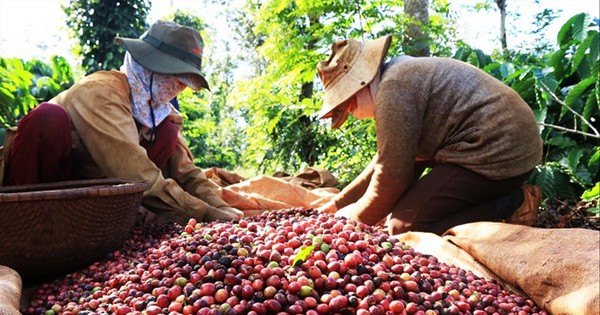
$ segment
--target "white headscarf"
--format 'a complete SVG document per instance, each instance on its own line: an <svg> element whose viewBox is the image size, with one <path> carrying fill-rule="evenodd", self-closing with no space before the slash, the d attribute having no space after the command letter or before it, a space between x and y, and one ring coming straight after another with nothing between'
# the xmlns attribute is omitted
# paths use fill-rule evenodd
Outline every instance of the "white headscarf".
<svg viewBox="0 0 600 315"><path fill-rule="evenodd" d="M170 114L173 109L169 101L177 96L182 90L180 80L174 75L155 73L143 67L132 58L128 51L125 56L124 63L120 70L126 74L131 92L133 117L140 124L151 129L159 124Z"/></svg>

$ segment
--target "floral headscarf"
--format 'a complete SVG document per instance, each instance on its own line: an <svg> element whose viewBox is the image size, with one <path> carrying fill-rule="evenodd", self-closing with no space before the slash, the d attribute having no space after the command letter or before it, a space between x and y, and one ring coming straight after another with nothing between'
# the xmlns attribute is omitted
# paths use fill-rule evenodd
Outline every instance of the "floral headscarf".
<svg viewBox="0 0 600 315"><path fill-rule="evenodd" d="M176 75L155 73L143 67L132 58L127 51L121 71L125 72L130 87L132 100L132 111L134 119L143 126L153 129L163 121L172 111L170 100L177 96L184 88L182 84L186 84L185 74L181 81Z"/></svg>

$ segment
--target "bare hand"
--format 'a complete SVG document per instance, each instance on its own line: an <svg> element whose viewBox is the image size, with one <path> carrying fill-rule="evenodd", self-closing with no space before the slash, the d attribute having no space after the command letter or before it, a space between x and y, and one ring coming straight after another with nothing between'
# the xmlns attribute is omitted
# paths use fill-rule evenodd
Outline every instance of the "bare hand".
<svg viewBox="0 0 600 315"><path fill-rule="evenodd" d="M203 221L224 220L230 220L239 219L243 217L244 213L237 209L225 206L217 208L215 207L210 207L206 212Z"/></svg>
<svg viewBox="0 0 600 315"><path fill-rule="evenodd" d="M339 210L335 213L335 217L343 217L349 219L369 225L378 225L385 226L387 219L387 213L380 215L376 212L371 211L371 212L359 208L357 203L353 203Z"/></svg>
<svg viewBox="0 0 600 315"><path fill-rule="evenodd" d="M353 203L335 212L335 217L342 217L353 220L358 221L360 221L358 217L358 211L356 208L355 204Z"/></svg>
<svg viewBox="0 0 600 315"><path fill-rule="evenodd" d="M236 219L239 219L244 217L244 212L235 208L229 207L221 207L218 209L226 211L224 212L228 212L234 214L237 216Z"/></svg>
<svg viewBox="0 0 600 315"><path fill-rule="evenodd" d="M338 209L337 206L333 200L331 200L320 206L316 209L317 211L329 214L332 214L339 210Z"/></svg>

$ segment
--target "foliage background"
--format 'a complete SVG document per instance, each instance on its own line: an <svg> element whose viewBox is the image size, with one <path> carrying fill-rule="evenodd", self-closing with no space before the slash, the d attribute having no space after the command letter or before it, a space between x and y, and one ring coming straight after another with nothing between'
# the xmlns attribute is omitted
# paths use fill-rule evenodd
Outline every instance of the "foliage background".
<svg viewBox="0 0 600 315"><path fill-rule="evenodd" d="M187 91L178 97L182 112L187 120L184 131L198 165L202 167L217 166L250 176L281 171L293 174L309 166L317 166L331 171L340 179L340 189L356 176L369 161L375 150L374 122L351 119L339 130L329 130L328 123L314 119L320 106L323 91L316 75L316 63L325 57L333 40L346 37L368 40L387 34L395 36L388 56L406 53L408 28L416 22L404 11L403 1L262 0L247 0L242 7L228 7L227 22L236 32L233 36L239 47L225 47L224 51L207 51L204 62L207 79L211 84L212 93ZM446 0L430 0L428 22L419 26L426 32L430 55L460 59L479 67L515 89L534 110L544 139L544 160L529 180L541 187L546 198L598 199L600 154L597 129L599 96L598 61L598 20L585 14L574 15L563 27L553 42L541 35L556 16L552 10L543 10L538 14L537 27L531 34L540 38L533 46L496 51L488 55L476 47L471 47L457 37L456 22ZM74 83L74 70L88 73L101 69L119 68L124 51L112 44L113 36L138 37L145 29L150 0L127 0L120 6L103 6L96 0L65 1L64 10L68 17L67 24L79 44L74 48L80 63L72 68L63 57L55 56L48 65L40 61L0 57L0 123L6 127L14 126L18 120L38 103L49 99ZM200 29L208 47L213 44L220 33L189 12L178 11L164 18ZM474 6L476 10L494 10L495 1L483 1ZM241 79L234 76L243 67L247 75Z"/></svg>

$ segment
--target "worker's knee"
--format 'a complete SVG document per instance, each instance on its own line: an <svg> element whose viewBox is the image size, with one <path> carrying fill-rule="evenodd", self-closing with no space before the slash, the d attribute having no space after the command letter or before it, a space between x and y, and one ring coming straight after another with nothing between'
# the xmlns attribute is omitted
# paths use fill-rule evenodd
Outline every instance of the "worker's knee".
<svg viewBox="0 0 600 315"><path fill-rule="evenodd" d="M26 116L30 124L41 126L52 129L53 128L59 128L63 127L70 128L70 121L69 116L67 112L64 108L59 105L44 102L46 103L42 103L33 110Z"/></svg>

